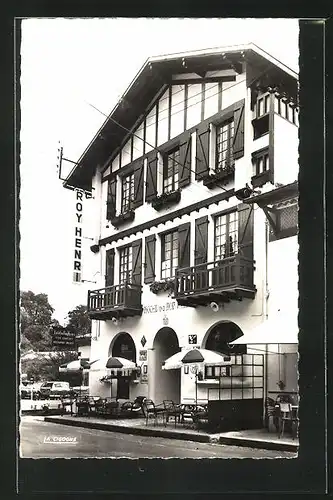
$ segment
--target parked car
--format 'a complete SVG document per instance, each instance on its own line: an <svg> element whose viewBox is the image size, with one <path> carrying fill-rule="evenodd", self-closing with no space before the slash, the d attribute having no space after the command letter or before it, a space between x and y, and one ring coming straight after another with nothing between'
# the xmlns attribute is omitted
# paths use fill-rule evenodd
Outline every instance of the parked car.
<svg viewBox="0 0 333 500"><path fill-rule="evenodd" d="M41 399L49 399L67 396L71 394L71 390L70 386L68 382L56 381L49 381L42 384L39 391Z"/></svg>

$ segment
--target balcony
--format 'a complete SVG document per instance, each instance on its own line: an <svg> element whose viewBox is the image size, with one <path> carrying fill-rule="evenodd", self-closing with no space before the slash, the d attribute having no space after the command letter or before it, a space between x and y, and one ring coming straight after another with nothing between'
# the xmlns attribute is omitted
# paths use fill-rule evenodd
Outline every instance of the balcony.
<svg viewBox="0 0 333 500"><path fill-rule="evenodd" d="M174 297L177 301L179 305L194 307L201 305L206 305L212 302L229 302L232 300L241 300L244 298L254 298L256 291L253 281L254 261L237 254L221 261L202 264L187 268L179 269L176 273L175 288Z"/></svg>
<svg viewBox="0 0 333 500"><path fill-rule="evenodd" d="M115 285L100 289L91 291L88 292L88 314L91 319L104 320L109 320L113 318L126 317L140 315L142 314L142 306L141 302L142 286L129 283L119 285Z"/></svg>

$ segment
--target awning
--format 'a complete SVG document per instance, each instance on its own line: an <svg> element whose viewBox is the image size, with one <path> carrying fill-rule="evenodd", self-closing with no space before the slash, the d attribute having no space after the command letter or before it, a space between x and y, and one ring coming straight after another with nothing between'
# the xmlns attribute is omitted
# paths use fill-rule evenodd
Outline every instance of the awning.
<svg viewBox="0 0 333 500"><path fill-rule="evenodd" d="M90 363L89 358L82 358L80 359L74 360L70 362L60 365L59 370L59 372L76 372L81 371L85 369L90 369L90 367L95 361L91 362Z"/></svg>
<svg viewBox="0 0 333 500"><path fill-rule="evenodd" d="M180 351L164 361L162 368L163 370L176 369L180 368L186 364L191 364L202 363L212 365L219 365L230 364L225 360L225 356L223 354L213 351L205 349L200 348L200 349L195 348L185 351Z"/></svg>
<svg viewBox="0 0 333 500"><path fill-rule="evenodd" d="M293 316L282 316L273 317L265 321L258 326L244 333L244 335L229 343L233 345L245 344L249 345L256 344L298 344L298 330L297 315Z"/></svg>

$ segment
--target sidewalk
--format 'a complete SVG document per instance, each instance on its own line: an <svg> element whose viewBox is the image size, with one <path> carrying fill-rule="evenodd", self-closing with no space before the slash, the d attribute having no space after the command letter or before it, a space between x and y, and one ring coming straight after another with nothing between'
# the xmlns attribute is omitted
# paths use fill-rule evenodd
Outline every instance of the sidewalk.
<svg viewBox="0 0 333 500"><path fill-rule="evenodd" d="M293 452L297 453L299 442L297 438L293 439L288 434L279 439L277 433L269 432L265 429L224 432L220 433L210 433L204 430L191 428L189 424L179 424L175 427L173 421L168 423L166 427L160 422L156 425L151 424L147 425L145 418L125 419L105 419L93 417L81 417L65 415L63 416L45 416L44 421L79 427L132 434L194 441L199 442L208 442L217 444L276 450Z"/></svg>

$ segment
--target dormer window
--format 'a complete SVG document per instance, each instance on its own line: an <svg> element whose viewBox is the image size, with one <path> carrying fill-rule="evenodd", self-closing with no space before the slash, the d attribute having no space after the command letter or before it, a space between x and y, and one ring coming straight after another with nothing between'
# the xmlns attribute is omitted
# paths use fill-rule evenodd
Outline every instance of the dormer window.
<svg viewBox="0 0 333 500"><path fill-rule="evenodd" d="M164 161L163 184L163 193L169 193L178 190L179 184L179 175L180 153L180 149L178 148L170 152L165 155Z"/></svg>
<svg viewBox="0 0 333 500"><path fill-rule="evenodd" d="M132 173L122 178L122 189L121 212L125 213L132 209L133 201L134 203L134 173Z"/></svg>

